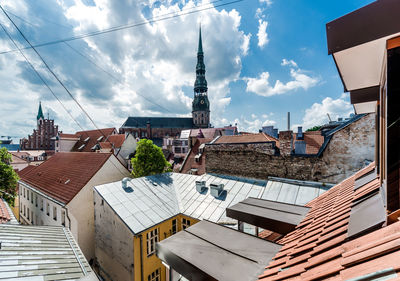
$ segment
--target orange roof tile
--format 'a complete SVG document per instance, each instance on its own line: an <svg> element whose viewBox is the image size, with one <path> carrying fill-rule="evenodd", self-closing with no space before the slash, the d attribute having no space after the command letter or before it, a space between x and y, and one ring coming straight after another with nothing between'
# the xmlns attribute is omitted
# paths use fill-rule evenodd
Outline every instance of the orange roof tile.
<svg viewBox="0 0 400 281"><path fill-rule="evenodd" d="M0 224L6 223L11 220L10 215L5 204L7 204L3 201L4 200L0 198Z"/></svg>
<svg viewBox="0 0 400 281"><path fill-rule="evenodd" d="M22 181L36 188L57 200L64 203L67 203L72 200L75 196L99 170L112 154L110 153L74 152L59 152L43 163L27 172L20 175L21 181Z"/></svg>
<svg viewBox="0 0 400 281"><path fill-rule="evenodd" d="M284 245L280 251L266 268L264 273L259 276L259 280L288 280L285 278L297 278L301 280L318 280L322 279L337 280L344 280L369 274L392 267L394 274L400 271L400 221L379 229L353 240L348 240L347 232L352 202L359 197L379 189L379 178L378 178L354 191L355 179L371 171L375 167L374 163L329 190L306 205L311 208L303 221L297 226L295 230L276 242Z"/></svg>
<svg viewBox="0 0 400 281"><path fill-rule="evenodd" d="M114 134L116 135L111 135L107 138L107 142L111 142L109 143L113 144L114 148L120 148L124 142L126 138L125 139L125 134Z"/></svg>
<svg viewBox="0 0 400 281"><path fill-rule="evenodd" d="M198 162L195 161L195 157L199 152L199 148L201 144L210 142L213 139L200 138L198 139L197 139L194 145L191 149L181 169L181 173L187 173L192 169L198 169L197 174L197 175L201 175L206 173L206 169L205 165L206 159L206 155L205 150L203 153L201 157Z"/></svg>
<svg viewBox="0 0 400 281"><path fill-rule="evenodd" d="M28 166L21 170L17 171L17 173L19 176L20 177L24 176L27 173L33 169L37 167L37 166L32 165L28 165Z"/></svg>
<svg viewBox="0 0 400 281"><path fill-rule="evenodd" d="M76 134L79 138L79 139L76 143L72 149L72 151L77 152L91 152L93 147L100 141L104 141L110 136L117 133L115 128L105 128L105 129L82 131L76 132ZM99 140L100 137L104 137L103 138ZM78 148L83 147L80 149Z"/></svg>

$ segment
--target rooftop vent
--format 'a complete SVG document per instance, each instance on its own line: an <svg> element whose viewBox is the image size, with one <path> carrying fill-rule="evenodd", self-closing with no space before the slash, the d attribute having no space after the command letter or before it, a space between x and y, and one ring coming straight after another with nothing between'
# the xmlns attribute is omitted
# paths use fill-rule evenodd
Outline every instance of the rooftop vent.
<svg viewBox="0 0 400 281"><path fill-rule="evenodd" d="M122 179L121 184L122 182L122 187L123 189L127 189L127 182L132 180L130 179L132 178L126 177Z"/></svg>
<svg viewBox="0 0 400 281"><path fill-rule="evenodd" d="M81 145L78 149L78 150L82 150L85 146L85 144Z"/></svg>
<svg viewBox="0 0 400 281"><path fill-rule="evenodd" d="M196 190L200 193L204 192L206 189L206 182L204 181L196 181Z"/></svg>
<svg viewBox="0 0 400 281"><path fill-rule="evenodd" d="M210 184L210 194L216 198L220 197L222 194L224 190L224 184Z"/></svg>
<svg viewBox="0 0 400 281"><path fill-rule="evenodd" d="M99 143L103 138L103 136L100 136L97 140Z"/></svg>
<svg viewBox="0 0 400 281"><path fill-rule="evenodd" d="M90 137L87 137L84 141L85 143L89 141L90 139Z"/></svg>

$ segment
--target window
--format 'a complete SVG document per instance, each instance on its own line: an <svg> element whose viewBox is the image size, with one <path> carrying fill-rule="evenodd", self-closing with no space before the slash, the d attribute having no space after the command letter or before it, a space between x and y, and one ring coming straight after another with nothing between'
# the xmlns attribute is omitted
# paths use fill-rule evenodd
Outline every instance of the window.
<svg viewBox="0 0 400 281"><path fill-rule="evenodd" d="M30 220L30 211L28 207L27 210L27 219Z"/></svg>
<svg viewBox="0 0 400 281"><path fill-rule="evenodd" d="M56 222L57 220L57 208L55 205L53 208L53 218Z"/></svg>
<svg viewBox="0 0 400 281"><path fill-rule="evenodd" d="M161 280L160 273L160 269L158 269L156 270L149 275L148 276L148 281L159 281Z"/></svg>
<svg viewBox="0 0 400 281"><path fill-rule="evenodd" d="M173 219L172 222L172 234L175 234L177 231L177 219Z"/></svg>
<svg viewBox="0 0 400 281"><path fill-rule="evenodd" d="M26 216L26 206L24 204L23 209L23 215Z"/></svg>
<svg viewBox="0 0 400 281"><path fill-rule="evenodd" d="M65 225L65 211L66 210L62 209L61 214L61 222L64 227Z"/></svg>
<svg viewBox="0 0 400 281"><path fill-rule="evenodd" d="M34 224L34 219L33 210L31 210L31 223Z"/></svg>
<svg viewBox="0 0 400 281"><path fill-rule="evenodd" d="M159 241L159 232L157 228L153 230L148 232L146 236L147 236L147 254L148 256L153 254L155 251L155 243Z"/></svg>
<svg viewBox="0 0 400 281"><path fill-rule="evenodd" d="M23 192L23 187L19 186L20 188L20 195L22 198Z"/></svg>
<svg viewBox="0 0 400 281"><path fill-rule="evenodd" d="M43 211L44 201L43 203L43 198L40 199L41 204L40 207L41 205L40 210Z"/></svg>
<svg viewBox="0 0 400 281"><path fill-rule="evenodd" d="M34 199L33 196L34 198L34 194L32 191L31 194L31 202L33 205Z"/></svg>
<svg viewBox="0 0 400 281"><path fill-rule="evenodd" d="M36 193L35 196L35 206L38 207L38 197Z"/></svg>
<svg viewBox="0 0 400 281"><path fill-rule="evenodd" d="M186 219L187 218L182 218L182 229L186 229L186 228L190 227L191 223L190 220Z"/></svg>
<svg viewBox="0 0 400 281"><path fill-rule="evenodd" d="M28 189L27 191L27 199L29 202L29 195L30 191Z"/></svg>
<svg viewBox="0 0 400 281"><path fill-rule="evenodd" d="M27 189L23 188L23 196L25 199L26 195L25 197L26 191L25 190Z"/></svg>
<svg viewBox="0 0 400 281"><path fill-rule="evenodd" d="M47 206L46 211L48 217L50 214L50 207L49 203L47 203Z"/></svg>

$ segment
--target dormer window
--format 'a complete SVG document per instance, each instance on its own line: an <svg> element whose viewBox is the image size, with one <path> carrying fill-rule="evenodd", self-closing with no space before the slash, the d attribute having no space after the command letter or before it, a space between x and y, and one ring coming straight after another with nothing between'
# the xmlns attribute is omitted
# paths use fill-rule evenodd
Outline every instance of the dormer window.
<svg viewBox="0 0 400 281"><path fill-rule="evenodd" d="M86 144L90 139L90 137L87 137L84 141Z"/></svg>
<svg viewBox="0 0 400 281"><path fill-rule="evenodd" d="M85 146L85 144L81 145L78 149L78 150L82 150Z"/></svg>
<svg viewBox="0 0 400 281"><path fill-rule="evenodd" d="M103 138L103 136L100 136L97 140L99 143Z"/></svg>

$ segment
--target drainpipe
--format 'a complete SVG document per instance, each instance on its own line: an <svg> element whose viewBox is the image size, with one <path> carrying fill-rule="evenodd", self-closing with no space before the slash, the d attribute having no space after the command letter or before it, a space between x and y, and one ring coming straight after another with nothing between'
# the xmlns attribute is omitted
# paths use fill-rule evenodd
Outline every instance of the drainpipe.
<svg viewBox="0 0 400 281"><path fill-rule="evenodd" d="M66 205L64 209L66 210L66 216L68 220L68 223L69 229L71 232L71 221L68 214L68 209Z"/></svg>
<svg viewBox="0 0 400 281"><path fill-rule="evenodd" d="M140 241L140 261L141 281L144 281L143 276L143 245L142 236L141 234L139 235Z"/></svg>

